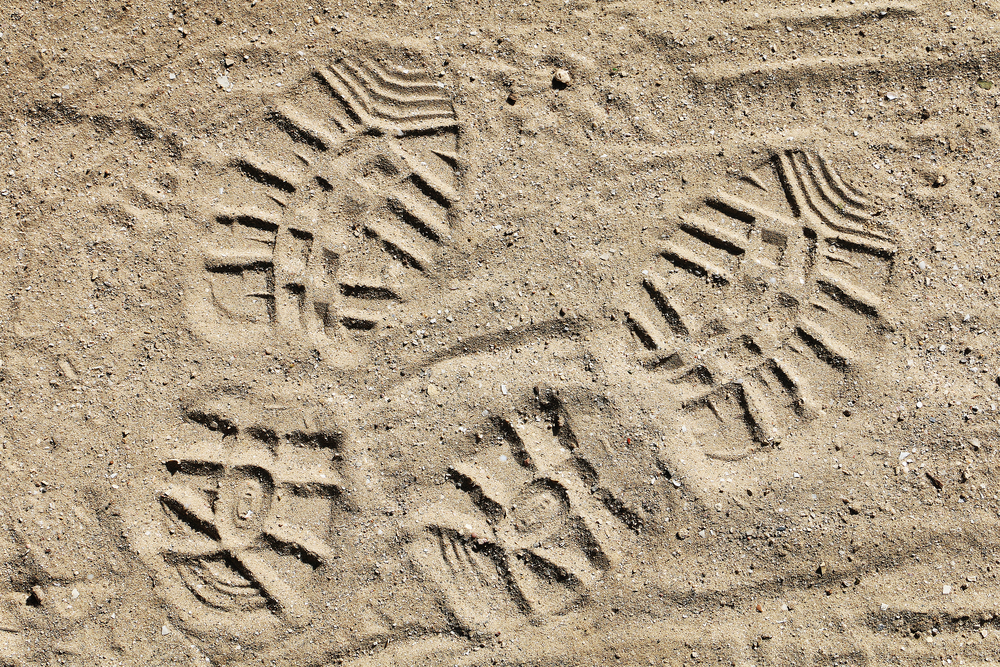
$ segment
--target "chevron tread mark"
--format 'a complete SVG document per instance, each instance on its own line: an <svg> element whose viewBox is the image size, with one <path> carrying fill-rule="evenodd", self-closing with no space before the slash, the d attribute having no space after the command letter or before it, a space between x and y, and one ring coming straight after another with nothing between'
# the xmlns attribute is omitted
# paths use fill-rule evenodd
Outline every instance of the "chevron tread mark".
<svg viewBox="0 0 1000 667"><path fill-rule="evenodd" d="M438 256L447 251L460 211L458 174L461 167L458 123L449 92L421 71L394 70L364 59L343 58L315 69L281 96L266 98L261 138L231 155L212 159L215 170L235 176L230 192L211 193L216 201L200 213L215 226L203 260L214 306L223 319L252 324L268 323L288 335L327 345L366 335L382 326L389 308L401 303L438 277Z"/></svg>
<svg viewBox="0 0 1000 667"><path fill-rule="evenodd" d="M705 425L706 434L740 424L745 443L731 452L707 451L713 458L748 455L763 445L780 439L773 425L814 420L843 378L864 370L868 344L878 344L879 332L890 326L884 292L897 250L891 229L875 220L869 200L845 184L823 156L790 149L776 154L761 168L754 170L755 182L746 182L741 194L721 190L704 200L701 209L682 217L660 245L657 262L644 271L642 297L628 308L626 322L643 350L643 365L663 381L664 389L680 397L683 412ZM749 288L754 297L742 304L726 296L734 286ZM768 187L766 170L778 187Z"/></svg>

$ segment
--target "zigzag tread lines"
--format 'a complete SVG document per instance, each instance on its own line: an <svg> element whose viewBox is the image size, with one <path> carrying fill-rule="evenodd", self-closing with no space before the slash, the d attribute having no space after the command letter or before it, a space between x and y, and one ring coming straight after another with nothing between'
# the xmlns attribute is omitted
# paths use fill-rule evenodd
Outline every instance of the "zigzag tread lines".
<svg viewBox="0 0 1000 667"><path fill-rule="evenodd" d="M352 77L335 64L331 64L328 69L331 75L335 76L340 83L350 94L353 100L360 105L367 114L376 115L372 108L371 101L367 93L357 80Z"/></svg>
<svg viewBox="0 0 1000 667"><path fill-rule="evenodd" d="M872 221L867 214L849 209L828 190L823 188L827 183L825 179L817 175L808 164L807 159L802 153L787 155L789 167L797 183L795 190L800 206L807 206L826 224L833 229L871 237L885 239L885 236L874 231L868 226L853 224L842 219L847 218L863 223ZM806 160L806 166L801 165Z"/></svg>
<svg viewBox="0 0 1000 667"><path fill-rule="evenodd" d="M444 531L440 530L436 530L434 533L438 539L438 547L442 560L453 576L459 573L453 561L453 558L449 557L449 550L454 550L454 546L450 538L446 546L445 540Z"/></svg>
<svg viewBox="0 0 1000 667"><path fill-rule="evenodd" d="M428 95L441 95L440 90L426 72L422 70L404 72L399 70L390 71L369 60L365 60L360 64L380 81L384 86L403 92L410 92Z"/></svg>
<svg viewBox="0 0 1000 667"><path fill-rule="evenodd" d="M799 217L803 216L808 205L806 195L793 164L793 159L789 152L781 152L775 158L776 169L780 182L795 216Z"/></svg>
<svg viewBox="0 0 1000 667"><path fill-rule="evenodd" d="M801 152L788 153L790 164L798 180L802 192L808 204L815 212L825 218L825 212L819 208L824 204L837 209L844 216L863 222L870 219L866 213L847 208L846 203L830 191L828 187L824 188L826 184L826 179L815 171L807 156Z"/></svg>
<svg viewBox="0 0 1000 667"><path fill-rule="evenodd" d="M413 108L417 110L425 110L443 114L453 114L449 97L437 88L421 93L406 91L393 90L385 85L384 79L373 73L370 68L363 68L352 62L345 60L344 64L358 80L365 84L367 92L371 95L380 98L393 105Z"/></svg>
<svg viewBox="0 0 1000 667"><path fill-rule="evenodd" d="M818 152L816 156L822 169L833 189L843 198L858 207L863 208L870 206L870 202L862 196L860 192L844 183L837 172L832 167L822 152Z"/></svg>
<svg viewBox="0 0 1000 667"><path fill-rule="evenodd" d="M320 82L334 98L339 99L345 107L344 114L334 105L324 105L323 114L343 133L351 133L357 130L357 124L363 122L344 95L346 91L335 88L331 82L327 72L322 69L312 71L311 76ZM291 108L295 108L298 113L304 113L286 101L285 105Z"/></svg>
<svg viewBox="0 0 1000 667"><path fill-rule="evenodd" d="M799 157L805 164L819 193L830 205L839 210L845 215L862 222L871 221L870 216L863 210L864 208L845 198L838 192L831 181L828 171L822 167L814 154L802 152Z"/></svg>
<svg viewBox="0 0 1000 667"><path fill-rule="evenodd" d="M412 121L454 116L450 109L445 112L427 110L424 105L420 105L415 108L413 104L399 104L390 99L390 104L381 104L373 99L373 95L377 95L377 91L372 91L365 86L364 81L358 79L334 64L329 68L350 91L355 99L360 103L368 114L386 120L395 122L402 121ZM402 111L397 108L403 106Z"/></svg>
<svg viewBox="0 0 1000 667"><path fill-rule="evenodd" d="M855 225L837 220L831 216L820 214L822 220L832 230L870 239L888 241L889 237L874 231L870 228Z"/></svg>
<svg viewBox="0 0 1000 667"><path fill-rule="evenodd" d="M829 166L819 165L803 151L787 151L776 156L776 165L780 180L795 214L804 217L807 209L832 230L870 238L888 241L889 237L867 225L852 224L848 219L852 219L862 223L871 223L871 218L867 213L848 208L844 202L832 188L830 174L836 174Z"/></svg>
<svg viewBox="0 0 1000 667"><path fill-rule="evenodd" d="M335 97L339 99L344 106L347 113L353 121L365 125L373 125L373 118L364 106L354 96L350 88L345 85L337 75L325 68L319 68L315 71L319 79L326 84Z"/></svg>

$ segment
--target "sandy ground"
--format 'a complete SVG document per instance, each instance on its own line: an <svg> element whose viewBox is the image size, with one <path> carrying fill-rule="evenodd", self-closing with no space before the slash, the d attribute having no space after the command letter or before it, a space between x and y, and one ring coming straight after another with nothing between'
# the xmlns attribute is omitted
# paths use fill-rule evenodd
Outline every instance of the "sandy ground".
<svg viewBox="0 0 1000 667"><path fill-rule="evenodd" d="M1000 98L998 19L991 3L731 2L380 2L4 2L0 8L0 283L0 460L0 665L309 665L990 664L999 660L997 226Z"/></svg>

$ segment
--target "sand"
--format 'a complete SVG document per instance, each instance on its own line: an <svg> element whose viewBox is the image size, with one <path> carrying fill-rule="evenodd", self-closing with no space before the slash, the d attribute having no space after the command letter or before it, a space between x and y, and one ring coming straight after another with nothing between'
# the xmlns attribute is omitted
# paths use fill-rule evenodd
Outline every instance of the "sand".
<svg viewBox="0 0 1000 667"><path fill-rule="evenodd" d="M997 246L1000 80L997 12L989 3L725 2L326 3L248 1L110 3L6 3L0 23L0 284L0 460L0 665L734 665L989 664L999 660Z"/></svg>

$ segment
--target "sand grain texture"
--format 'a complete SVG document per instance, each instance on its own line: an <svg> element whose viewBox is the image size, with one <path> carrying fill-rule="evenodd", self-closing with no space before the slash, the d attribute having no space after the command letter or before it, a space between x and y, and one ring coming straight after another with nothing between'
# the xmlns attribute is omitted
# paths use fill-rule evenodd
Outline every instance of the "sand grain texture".
<svg viewBox="0 0 1000 667"><path fill-rule="evenodd" d="M997 569L998 473L997 224L1000 92L997 9L988 3L600 3L579 0L501 4L244 2L87 4L57 0L0 7L0 250L7 259L0 267L0 460L0 665L763 665L990 664L1000 660Z"/></svg>

